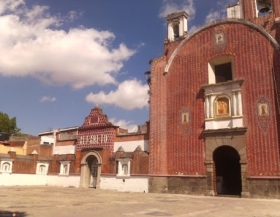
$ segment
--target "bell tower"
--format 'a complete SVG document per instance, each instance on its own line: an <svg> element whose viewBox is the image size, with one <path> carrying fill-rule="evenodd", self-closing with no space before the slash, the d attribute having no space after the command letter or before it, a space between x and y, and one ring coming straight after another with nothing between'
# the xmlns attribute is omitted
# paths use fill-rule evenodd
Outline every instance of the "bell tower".
<svg viewBox="0 0 280 217"><path fill-rule="evenodd" d="M268 14L274 14L275 18L279 17L280 15L280 0L240 0L241 5L244 19L252 19L267 15Z"/></svg>
<svg viewBox="0 0 280 217"><path fill-rule="evenodd" d="M180 12L178 12L170 14L166 17L168 30L168 39L170 42L175 41L183 37L187 31L187 22L188 14L184 11Z"/></svg>

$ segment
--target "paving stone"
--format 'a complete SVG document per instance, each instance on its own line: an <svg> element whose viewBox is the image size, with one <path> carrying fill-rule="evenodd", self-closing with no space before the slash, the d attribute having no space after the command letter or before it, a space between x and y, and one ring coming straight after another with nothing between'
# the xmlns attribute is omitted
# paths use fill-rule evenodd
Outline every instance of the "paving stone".
<svg viewBox="0 0 280 217"><path fill-rule="evenodd" d="M5 216L9 217L14 213L18 213L17 217L74 217L79 216L84 217L91 216L114 217L136 216L141 217L149 216L196 217L206 216L209 217L215 217L219 216L226 217L280 217L280 200L266 199L253 199L201 196L193 196L181 194L135 193L128 193L90 189L74 188L64 188L44 186L45 187L24 187L14 186L12 187L0 187L1 195L6 196L1 200L0 207L0 217Z"/></svg>

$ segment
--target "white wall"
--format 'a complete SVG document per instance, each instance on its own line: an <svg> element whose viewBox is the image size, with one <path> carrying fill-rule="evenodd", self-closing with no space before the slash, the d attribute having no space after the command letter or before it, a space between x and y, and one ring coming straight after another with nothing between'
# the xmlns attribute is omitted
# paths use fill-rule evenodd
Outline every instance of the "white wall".
<svg viewBox="0 0 280 217"><path fill-rule="evenodd" d="M55 140L54 136L52 135L48 135L46 136L41 136L41 144L45 144L43 143L46 142L50 144L54 144Z"/></svg>
<svg viewBox="0 0 280 217"><path fill-rule="evenodd" d="M69 187L74 187L78 188L80 183L80 175L75 176L71 176L53 175L48 175L47 178L46 184L50 186L54 186Z"/></svg>
<svg viewBox="0 0 280 217"><path fill-rule="evenodd" d="M102 175L100 181L100 188L106 190L114 190L124 192L144 192L148 193L148 177L147 177L141 176L143 177L135 176L131 176L128 178L116 178L116 176L106 176Z"/></svg>
<svg viewBox="0 0 280 217"><path fill-rule="evenodd" d="M2 173L0 176L0 186L46 186L44 185L53 186L70 187L74 187L78 188L80 183L80 175L72 176L46 175L28 174L18 174ZM106 176L102 175L100 181L100 188L106 190L114 190L124 192L144 192L148 193L148 177L142 176L132 176L124 178L113 176Z"/></svg>
<svg viewBox="0 0 280 217"><path fill-rule="evenodd" d="M133 141L119 142L115 142L114 145L114 152L116 152L120 146L122 146L125 152L134 152L137 147L140 146L143 152L144 151L149 151L149 141L147 140L136 140L138 141Z"/></svg>
<svg viewBox="0 0 280 217"><path fill-rule="evenodd" d="M46 175L28 174L17 174L4 173L0 174L0 186L16 186L14 185L25 186L46 185Z"/></svg>
<svg viewBox="0 0 280 217"><path fill-rule="evenodd" d="M53 154L61 154L59 155L66 154L75 154L75 146L71 145L67 146L54 146L53 149Z"/></svg>
<svg viewBox="0 0 280 217"><path fill-rule="evenodd" d="M69 176L49 175L28 174L17 174L3 173L1 174L0 175L0 186L17 186L15 185L22 186L42 186L47 185L51 186L74 187L79 187L80 180L80 176L79 175L75 176Z"/></svg>

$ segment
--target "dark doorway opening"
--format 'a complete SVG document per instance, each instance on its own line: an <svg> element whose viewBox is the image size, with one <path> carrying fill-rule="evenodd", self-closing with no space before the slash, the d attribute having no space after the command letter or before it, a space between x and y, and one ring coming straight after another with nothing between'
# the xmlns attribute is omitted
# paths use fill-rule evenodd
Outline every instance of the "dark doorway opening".
<svg viewBox="0 0 280 217"><path fill-rule="evenodd" d="M87 159L89 170L90 168L90 182L89 187L96 188L98 175L98 159L94 156L89 156Z"/></svg>
<svg viewBox="0 0 280 217"><path fill-rule="evenodd" d="M240 157L238 152L233 148L229 146L221 146L214 151L213 156L215 168L215 182L214 182L217 195L241 195L242 188L241 177L241 172Z"/></svg>

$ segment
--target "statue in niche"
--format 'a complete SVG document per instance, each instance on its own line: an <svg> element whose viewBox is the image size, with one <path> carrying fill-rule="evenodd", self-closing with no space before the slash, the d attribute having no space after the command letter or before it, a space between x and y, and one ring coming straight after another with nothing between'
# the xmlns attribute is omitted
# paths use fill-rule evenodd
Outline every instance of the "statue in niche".
<svg viewBox="0 0 280 217"><path fill-rule="evenodd" d="M188 123L189 121L189 113L183 113L182 116L182 123Z"/></svg>
<svg viewBox="0 0 280 217"><path fill-rule="evenodd" d="M260 103L262 104L258 104L258 112L259 116L268 116L269 115L268 108L268 104L266 103Z"/></svg>
<svg viewBox="0 0 280 217"><path fill-rule="evenodd" d="M229 113L229 99L225 97L221 97L223 98L218 98L216 102L217 110L217 115L228 115Z"/></svg>
<svg viewBox="0 0 280 217"><path fill-rule="evenodd" d="M127 164L123 164L122 166L123 172L124 175L128 175L128 165Z"/></svg>
<svg viewBox="0 0 280 217"><path fill-rule="evenodd" d="M66 174L67 174L68 166L69 165L64 165L63 169L63 173Z"/></svg>

